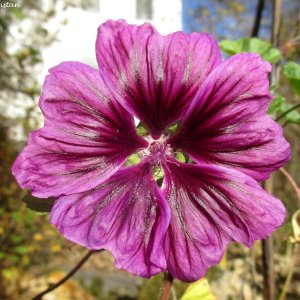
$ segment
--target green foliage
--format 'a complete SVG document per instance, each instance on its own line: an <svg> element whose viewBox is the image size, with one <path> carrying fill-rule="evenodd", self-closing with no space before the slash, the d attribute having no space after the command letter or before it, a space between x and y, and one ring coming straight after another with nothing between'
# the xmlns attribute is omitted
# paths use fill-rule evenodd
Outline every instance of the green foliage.
<svg viewBox="0 0 300 300"><path fill-rule="evenodd" d="M140 158L138 154L136 153L135 153L131 155L127 158L127 160L125 164L127 166L138 164L140 162Z"/></svg>
<svg viewBox="0 0 300 300"><path fill-rule="evenodd" d="M184 163L188 160L186 160L186 155L181 151L177 151L175 154L176 161L177 160L180 162Z"/></svg>
<svg viewBox="0 0 300 300"><path fill-rule="evenodd" d="M156 181L160 182L161 180L161 183L164 176L164 169L162 167L158 166L156 166L153 171L153 176Z"/></svg>
<svg viewBox="0 0 300 300"><path fill-rule="evenodd" d="M220 48L225 52L230 55L233 55L242 52L250 52L257 53L261 55L263 59L268 61L271 63L277 63L281 58L281 53L277 48L273 48L270 43L269 43L257 38L244 38L233 41L225 40L223 40L220 44Z"/></svg>
<svg viewBox="0 0 300 300"><path fill-rule="evenodd" d="M21 245L14 248L15 253L22 255L26 254L27 252L28 254L28 247L24 245Z"/></svg>
<svg viewBox="0 0 300 300"><path fill-rule="evenodd" d="M141 122L140 122L137 127L136 129L138 134L142 136L144 136L148 134L148 130L146 126Z"/></svg>
<svg viewBox="0 0 300 300"><path fill-rule="evenodd" d="M268 114L272 116L273 117L280 111L282 111L282 107L285 101L286 101L285 97L279 95L275 97L271 102L268 110Z"/></svg>
<svg viewBox="0 0 300 300"><path fill-rule="evenodd" d="M180 124L176 123L172 125L167 128L167 132L171 134L172 134L176 133L177 129L178 129L179 125Z"/></svg>
<svg viewBox="0 0 300 300"><path fill-rule="evenodd" d="M274 119L278 117L280 117L280 119L283 119L286 124L290 123L295 124L300 124L300 116L299 112L295 109L291 109L295 106L286 102L286 98L280 95L278 95L271 101L268 112L270 116ZM282 116L282 118L279 116L283 115Z"/></svg>
<svg viewBox="0 0 300 300"><path fill-rule="evenodd" d="M284 118L286 123L300 124L300 115L298 111L297 110L293 110L286 114L285 114ZM280 107L279 112L282 114L290 110L294 107L292 104L287 103L283 103Z"/></svg>
<svg viewBox="0 0 300 300"><path fill-rule="evenodd" d="M90 293L96 297L98 298L96 299L101 299L100 297L104 298L103 295L103 283L100 278L96 277L94 279L93 277L87 288Z"/></svg>
<svg viewBox="0 0 300 300"><path fill-rule="evenodd" d="M12 7L11 9L10 7L10 11L18 20L22 20L26 18L25 14L23 12L20 8Z"/></svg>
<svg viewBox="0 0 300 300"><path fill-rule="evenodd" d="M216 299L213 295L210 290L210 287L207 280L204 278L201 279L191 284L186 291L181 299L182 300L216 300Z"/></svg>
<svg viewBox="0 0 300 300"><path fill-rule="evenodd" d="M288 78L289 82L291 85L293 92L299 96L300 96L300 65L294 62L290 62L284 66L284 75Z"/></svg>
<svg viewBox="0 0 300 300"><path fill-rule="evenodd" d="M158 299L161 293L161 287L163 282L163 278L162 274L160 274L153 277L148 281L145 284L141 289L140 294L138 300Z"/></svg>

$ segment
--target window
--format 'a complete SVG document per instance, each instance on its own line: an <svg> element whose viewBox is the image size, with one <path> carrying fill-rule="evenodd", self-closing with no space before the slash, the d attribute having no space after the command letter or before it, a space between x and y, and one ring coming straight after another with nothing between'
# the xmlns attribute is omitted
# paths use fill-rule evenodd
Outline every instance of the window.
<svg viewBox="0 0 300 300"><path fill-rule="evenodd" d="M152 19L153 13L153 0L136 0L136 17L139 19Z"/></svg>
<svg viewBox="0 0 300 300"><path fill-rule="evenodd" d="M99 12L100 2L100 0L81 0L80 3L80 4L82 8L83 9L87 11L95 12Z"/></svg>

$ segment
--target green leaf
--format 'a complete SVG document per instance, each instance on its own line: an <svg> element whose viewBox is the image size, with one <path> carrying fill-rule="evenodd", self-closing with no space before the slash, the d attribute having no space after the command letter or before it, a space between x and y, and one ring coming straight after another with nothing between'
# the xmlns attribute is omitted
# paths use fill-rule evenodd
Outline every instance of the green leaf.
<svg viewBox="0 0 300 300"><path fill-rule="evenodd" d="M288 62L284 67L284 74L288 79L294 93L300 96L300 65L294 62Z"/></svg>
<svg viewBox="0 0 300 300"><path fill-rule="evenodd" d="M11 7L13 8L10 8L10 12L19 20L21 20L25 19L25 15L24 14L21 10L21 9L15 7Z"/></svg>
<svg viewBox="0 0 300 300"><path fill-rule="evenodd" d="M141 136L144 136L148 134L148 130L146 126L141 122L140 122L137 127L136 129L138 134Z"/></svg>
<svg viewBox="0 0 300 300"><path fill-rule="evenodd" d="M6 279L10 279L14 277L15 274L14 273L13 269L9 268L5 268L1 270L2 274L2 276L6 278Z"/></svg>
<svg viewBox="0 0 300 300"><path fill-rule="evenodd" d="M13 220L14 221L17 223L20 223L22 219L20 212L16 211L11 213L11 217Z"/></svg>
<svg viewBox="0 0 300 300"><path fill-rule="evenodd" d="M138 164L140 161L141 160L139 155L136 153L135 153L131 155L127 158L127 160L125 164L127 166Z"/></svg>
<svg viewBox="0 0 300 300"><path fill-rule="evenodd" d="M28 193L21 199L26 203L27 208L37 212L46 213L50 212L53 206L56 199L54 198L41 199L33 196Z"/></svg>
<svg viewBox="0 0 300 300"><path fill-rule="evenodd" d="M286 98L282 96L278 95L272 100L269 107L268 112L269 115L274 116L277 112L282 110L283 103L286 101Z"/></svg>
<svg viewBox="0 0 300 300"><path fill-rule="evenodd" d="M24 240L24 236L23 236L16 234L11 234L9 237L10 240L15 244L17 244L23 241Z"/></svg>
<svg viewBox="0 0 300 300"><path fill-rule="evenodd" d="M0 260L4 259L6 257L6 253L4 252L0 252Z"/></svg>
<svg viewBox="0 0 300 300"><path fill-rule="evenodd" d="M7 31L8 29L8 25L6 21L6 20L0 18L0 30L2 28L3 31Z"/></svg>
<svg viewBox="0 0 300 300"><path fill-rule="evenodd" d="M154 168L153 175L154 179L158 181L162 179L164 176L164 172L163 168L159 167L161 166L157 166Z"/></svg>
<svg viewBox="0 0 300 300"><path fill-rule="evenodd" d="M281 53L277 48L273 48L270 43L269 43L257 38L243 38L233 41L225 40L221 42L220 43L220 48L225 52L230 55L233 55L242 52L248 52L257 53L261 55L263 59L268 61L271 63L277 63L281 58Z"/></svg>
<svg viewBox="0 0 300 300"><path fill-rule="evenodd" d="M299 112L295 109L284 116L284 118L287 123L300 124L300 116ZM283 103L280 107L279 113L280 112L282 114L284 113L293 107L294 105L289 104L287 103Z"/></svg>
<svg viewBox="0 0 300 300"><path fill-rule="evenodd" d="M22 255L26 254L28 252L28 248L26 246L22 245L15 247L14 250L15 253Z"/></svg>
<svg viewBox="0 0 300 300"><path fill-rule="evenodd" d="M187 157L186 154L181 151L177 151L175 154L176 161L177 160L180 162L184 163L187 161Z"/></svg>
<svg viewBox="0 0 300 300"><path fill-rule="evenodd" d="M15 255L10 255L7 257L9 262L14 263L15 263L19 262L20 258L19 256Z"/></svg>
<svg viewBox="0 0 300 300"><path fill-rule="evenodd" d="M209 283L208 283L207 279L203 278L199 280L189 285L189 286L184 294L181 299L182 300L216 300L216 299L211 292L210 289Z"/></svg>
<svg viewBox="0 0 300 300"><path fill-rule="evenodd" d="M176 123L172 125L167 128L167 132L171 133L172 134L176 133L177 129L178 129L179 125L180 124Z"/></svg>

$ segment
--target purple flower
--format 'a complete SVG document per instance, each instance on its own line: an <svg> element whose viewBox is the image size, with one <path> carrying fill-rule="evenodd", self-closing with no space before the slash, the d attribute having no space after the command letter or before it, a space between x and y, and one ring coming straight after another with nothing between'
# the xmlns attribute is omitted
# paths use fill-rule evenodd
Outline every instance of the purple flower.
<svg viewBox="0 0 300 300"><path fill-rule="evenodd" d="M283 137L281 128L266 114L271 98L268 87L268 74L272 67L257 54L241 53L222 62L220 51L216 42L210 35L203 33L186 34L180 31L163 37L149 24L132 26L123 21L109 21L99 27L96 48L99 70L78 62L65 62L49 70L40 100L40 106L45 118L45 126L30 134L28 145L18 157L13 167L13 172L20 186L31 190L33 195L42 198L57 197L50 220L67 239L92 249L108 249L114 254L117 267L145 277L167 270L175 277L185 281L193 281L203 276L209 267L219 262L229 242L236 241L250 247L255 240L265 238L284 222L285 210L281 202L264 191L258 182L267 179L269 174L284 164L290 157L290 147ZM133 116L137 117L148 129L149 135L137 135ZM126 158L135 153L139 155L140 163L128 166ZM175 158L179 151L188 157L186 164ZM155 176L160 168L164 171L163 182ZM168 130L172 124L179 124L176 132Z"/></svg>

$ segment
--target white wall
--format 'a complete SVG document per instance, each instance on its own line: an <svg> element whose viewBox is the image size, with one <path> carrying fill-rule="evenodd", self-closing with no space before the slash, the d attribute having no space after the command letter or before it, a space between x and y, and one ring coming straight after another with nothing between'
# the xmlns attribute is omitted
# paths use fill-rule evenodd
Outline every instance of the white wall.
<svg viewBox="0 0 300 300"><path fill-rule="evenodd" d="M100 0L99 11L86 11L76 8L71 8L58 14L57 18L53 22L48 25L50 30L56 26L54 23L63 20L67 20L67 24L61 28L58 37L58 41L53 44L50 48L46 49L43 54L44 63L44 67L40 77L41 82L47 73L48 69L62 61L73 60L84 62L91 65L96 66L95 53L95 42L98 26L108 19L124 19L129 23L136 24L140 24L146 21L153 23L161 34L167 34L176 31L181 30L182 26L181 17L181 0L153 0L153 20L140 20L136 18L136 0Z"/></svg>

